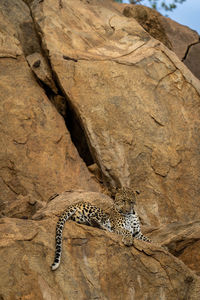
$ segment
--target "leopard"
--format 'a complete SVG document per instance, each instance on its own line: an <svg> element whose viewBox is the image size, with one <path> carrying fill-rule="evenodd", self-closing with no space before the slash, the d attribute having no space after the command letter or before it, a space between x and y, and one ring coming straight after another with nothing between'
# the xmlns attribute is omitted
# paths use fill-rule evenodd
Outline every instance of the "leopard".
<svg viewBox="0 0 200 300"><path fill-rule="evenodd" d="M136 193L132 188L126 188L122 187L122 188L115 189L114 198L114 203L112 207L109 212L105 211L99 207L90 203L90 202L81 201L75 204L68 206L65 210L60 216L56 226L56 238L55 236L56 243L55 256L53 264L51 266L51 270L54 271L59 267L61 259L62 247L62 234L64 227L65 222L70 219L78 224L82 224L95 227L99 227L101 229L118 234L122 236L122 243L127 246L133 245L134 238L150 243L152 241L150 239L142 234L140 226L140 221L136 211L135 211L134 207L136 203Z"/></svg>

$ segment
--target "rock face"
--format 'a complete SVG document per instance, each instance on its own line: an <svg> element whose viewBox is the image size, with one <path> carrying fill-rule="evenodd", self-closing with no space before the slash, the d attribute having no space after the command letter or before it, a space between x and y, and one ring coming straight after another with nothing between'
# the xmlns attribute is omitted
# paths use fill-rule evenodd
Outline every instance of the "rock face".
<svg viewBox="0 0 200 300"><path fill-rule="evenodd" d="M194 43L188 50L188 52L184 59L184 62L189 69L192 70L192 71L196 77L200 79L200 66L198 62L200 59L200 43L198 42L199 43Z"/></svg>
<svg viewBox="0 0 200 300"><path fill-rule="evenodd" d="M154 39L132 18L126 18L113 9L108 10L106 6L99 9L97 2L92 2L90 6L80 0L78 12L76 1L62 1L62 7L55 6L48 0L39 4L35 2L32 6L33 16L42 37L43 46L49 54L51 65L62 89L65 93L75 114L84 128L93 158L100 168L108 185L129 185L141 191L138 203L138 210L145 223L156 226L170 222L182 220L187 221L191 219L200 217L200 212L193 209L199 205L199 186L200 182L199 171L200 162L198 141L199 137L199 95L200 87L199 82L177 58L173 53ZM63 26L67 26L67 31L62 30ZM94 20L92 25L88 20ZM52 22L55 30L52 32Z"/></svg>
<svg viewBox="0 0 200 300"><path fill-rule="evenodd" d="M146 31L150 33L150 35L160 41L170 49L176 53L180 60L184 62L193 73L196 77L200 79L200 68L198 63L199 59L199 51L200 47L199 36L197 32L170 19L163 16L157 11L141 5L126 5L123 10L123 6L117 6L118 9L123 12L124 16L135 18Z"/></svg>
<svg viewBox="0 0 200 300"><path fill-rule="evenodd" d="M2 27L1 36L2 44L0 52L0 58L1 80L0 87L1 91L0 128L0 142L1 146L0 155L0 185L1 213L10 216L19 212L19 216L30 216L36 208L24 201L18 201L18 206L13 203L23 196L30 196L39 202L46 201L53 193L75 188L81 188L87 190L99 190L97 183L92 178L85 165L80 158L76 149L72 143L64 121L49 100L43 89L39 85L36 81L30 68L24 57L19 41L15 38L16 34L8 19L6 24L3 17L1 20Z"/></svg>
<svg viewBox="0 0 200 300"><path fill-rule="evenodd" d="M185 52L184 60L186 65L191 64L189 57L198 44L191 46L187 52L188 45L182 44L179 58L174 53L175 47L169 33L164 33L156 19L150 34L141 27L136 20L123 9L117 9L111 1L47 0L0 0L0 146L0 258L0 300L50 299L57 300L91 299L116 300L199 299L200 290L199 269L200 238L199 233L200 212L199 208L200 162L199 148L200 130L200 82L180 60ZM139 191L136 208L143 226L143 232L153 240L152 244L136 241L133 247L124 247L119 236L98 229L67 222L64 235L62 263L57 271L51 272L50 267L54 257L54 244L57 216L70 204L82 200L94 203L106 210L113 204L107 190L114 186L128 186Z"/></svg>
<svg viewBox="0 0 200 300"><path fill-rule="evenodd" d="M168 224L159 228L143 228L143 232L149 235L152 240L167 248L172 254L182 260L182 261L199 275L200 275L200 256L199 247L200 233L199 229L200 223L199 221L191 221L187 223L176 222Z"/></svg>
<svg viewBox="0 0 200 300"><path fill-rule="evenodd" d="M29 8L25 3L25 1L19 0L20 1L12 0L1 0L0 3L1 22L1 27L10 34L12 32L11 36L15 36L20 42L20 45L23 50L24 55L26 56L35 52L41 52L41 49L39 41L37 32L35 31L34 24L32 21L32 19Z"/></svg>

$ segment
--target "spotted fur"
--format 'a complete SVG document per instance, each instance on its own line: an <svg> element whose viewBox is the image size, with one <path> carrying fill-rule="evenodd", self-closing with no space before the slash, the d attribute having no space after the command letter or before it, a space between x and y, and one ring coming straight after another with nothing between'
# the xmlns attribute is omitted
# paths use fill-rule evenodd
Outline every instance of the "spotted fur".
<svg viewBox="0 0 200 300"><path fill-rule="evenodd" d="M150 242L150 240L142 234L140 228L140 224L138 216L134 209L136 195L131 189L127 188L123 188L117 190L115 194L115 199L114 204L109 214L103 211L102 209L87 202L80 202L76 204L69 206L60 217L56 227L56 248L54 261L51 267L52 270L56 270L60 264L62 248L62 233L65 222L70 219L78 223L93 226L97 226L105 230L119 234L123 236L122 240L125 245L130 246L133 244L133 237L145 241Z"/></svg>

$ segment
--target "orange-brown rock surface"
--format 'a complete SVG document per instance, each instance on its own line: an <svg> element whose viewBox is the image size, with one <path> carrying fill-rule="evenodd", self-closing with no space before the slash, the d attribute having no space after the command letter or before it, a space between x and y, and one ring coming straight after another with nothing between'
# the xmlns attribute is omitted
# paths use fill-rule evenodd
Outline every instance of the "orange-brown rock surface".
<svg viewBox="0 0 200 300"><path fill-rule="evenodd" d="M188 49L187 55L186 56L185 55L184 62L189 69L192 70L192 71L196 77L200 79L200 66L198 62L199 62L200 58L200 42L199 42L191 45Z"/></svg>
<svg viewBox="0 0 200 300"><path fill-rule="evenodd" d="M143 300L180 300L185 299L198 300L200 292L199 267L200 255L199 211L200 157L199 151L200 125L200 83L176 55L169 35L164 35L155 24L154 30L163 37L153 36L142 28L132 15L123 14L124 9L118 9L111 1L51 0L0 0L0 7L0 209L0 300L64 299ZM62 264L56 272L49 270L54 256L54 237L57 217L67 205L81 200L90 201L107 210L113 204L107 189L120 185L129 186L139 191L136 208L141 220L144 233L153 240L152 245L136 240L133 247L125 247L118 236L98 229L67 222L64 234ZM169 49L158 40L169 42ZM185 51L185 45L180 51ZM181 40L187 39L185 35Z"/></svg>
<svg viewBox="0 0 200 300"><path fill-rule="evenodd" d="M57 271L53 272L49 269L54 256L54 239L56 218L49 218L39 221L2 218L0 225L0 253L1 259L0 272L1 276L0 285L0 295L3 300L36 299L71 300L76 299L111 299L122 300L139 299L143 300L148 299L189 299L198 300L200 291L200 279L178 259L162 248L156 245L135 241L134 247L125 247L121 242L121 238L114 234L68 221L65 226L62 259L61 265Z"/></svg>
<svg viewBox="0 0 200 300"><path fill-rule="evenodd" d="M98 185L93 180L85 165L78 155L77 151L72 143L64 121L49 100L43 89L38 84L25 58L20 44L16 37L17 35L13 28L13 24L9 24L9 19L6 24L3 17L0 21L2 25L1 37L0 63L1 77L0 87L1 91L0 129L0 184L1 212L7 215L13 215L10 211L9 202L13 205L20 195L25 196L29 195L37 201L46 201L51 194L55 192L60 192L66 189L79 187L88 190L98 190ZM5 29L3 25L7 25ZM16 210L19 209L16 205Z"/></svg>
<svg viewBox="0 0 200 300"><path fill-rule="evenodd" d="M81 201L89 201L91 204L96 205L106 211L110 209L113 204L113 202L111 198L101 193L93 192L86 192L82 190L72 191L69 190L64 192L60 194L56 194L51 197L46 205L38 210L32 217L32 219L37 220L38 220L49 217L58 216L65 210L66 205L71 205Z"/></svg>
<svg viewBox="0 0 200 300"><path fill-rule="evenodd" d="M198 63L199 59L200 45L200 41L198 33L186 26L180 24L174 21L169 18L165 17L155 10L141 5L120 5L116 3L115 5L124 15L128 17L132 17L138 21L140 25L156 39L160 41L170 49L176 53L180 60L184 62L193 73L196 77L200 79L200 68Z"/></svg>
<svg viewBox="0 0 200 300"><path fill-rule="evenodd" d="M156 226L163 223L181 220L187 221L191 219L200 217L200 210L194 210L199 204L199 186L200 182L199 169L200 162L199 151L199 134L200 116L199 112L200 88L199 82L179 60L176 55L150 36L133 18L126 18L113 9L109 9L101 4L101 10L95 1L88 6L86 2L72 1L62 1L62 7L52 5L50 0L38 4L33 2L32 8L33 16L42 38L43 47L48 51L52 68L74 112L78 117L85 131L92 155L99 166L108 185L129 185L141 191L138 203L138 209L142 218L149 224ZM63 30L63 26L67 26L67 30ZM52 32L52 22L55 29ZM77 2L79 7L77 11Z"/></svg>
<svg viewBox="0 0 200 300"><path fill-rule="evenodd" d="M165 247L175 256L182 260L182 261L199 275L200 275L200 253L199 248L200 232L199 227L200 229L200 220L195 221L191 221L187 223L179 222L175 222L162 226L158 228L143 228L143 232L145 232L154 241Z"/></svg>

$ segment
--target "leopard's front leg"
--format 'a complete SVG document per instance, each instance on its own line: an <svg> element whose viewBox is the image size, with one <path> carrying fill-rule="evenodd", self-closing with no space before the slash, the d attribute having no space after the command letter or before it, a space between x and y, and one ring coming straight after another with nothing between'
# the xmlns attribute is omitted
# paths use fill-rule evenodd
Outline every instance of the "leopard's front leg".
<svg viewBox="0 0 200 300"><path fill-rule="evenodd" d="M116 228L114 232L123 236L122 239L122 243L123 241L124 245L128 246L132 246L133 244L133 242L134 240L131 232L125 229L121 228Z"/></svg>

